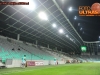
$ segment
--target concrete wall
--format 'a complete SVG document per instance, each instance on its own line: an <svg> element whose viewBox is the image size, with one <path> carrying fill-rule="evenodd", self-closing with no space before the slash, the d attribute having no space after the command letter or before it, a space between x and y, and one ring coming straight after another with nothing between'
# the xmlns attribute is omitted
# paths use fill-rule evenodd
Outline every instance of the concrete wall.
<svg viewBox="0 0 100 75"><path fill-rule="evenodd" d="M12 62L12 64L10 65L6 65L7 68L18 67L22 66L21 65L21 60L17 60L13 59Z"/></svg>
<svg viewBox="0 0 100 75"><path fill-rule="evenodd" d="M14 59L13 58L12 63L11 65L6 65L7 68L17 67L21 67L21 63L22 61L21 60L17 60L16 58L16 60ZM55 65L54 61L52 59L51 61L47 60L32 60L35 61L42 61L44 65L50 65L48 64L52 65ZM63 61L58 61L58 64L65 64L65 62ZM29 59L28 61L30 61Z"/></svg>
<svg viewBox="0 0 100 75"><path fill-rule="evenodd" d="M3 66L4 64L3 65L1 61L0 63L0 66Z"/></svg>

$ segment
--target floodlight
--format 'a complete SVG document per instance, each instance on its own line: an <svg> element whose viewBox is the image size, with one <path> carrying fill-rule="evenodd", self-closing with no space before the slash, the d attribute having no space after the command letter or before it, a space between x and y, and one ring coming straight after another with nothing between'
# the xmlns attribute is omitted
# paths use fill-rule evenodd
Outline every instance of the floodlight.
<svg viewBox="0 0 100 75"><path fill-rule="evenodd" d="M74 39L71 40L74 41Z"/></svg>
<svg viewBox="0 0 100 75"><path fill-rule="evenodd" d="M77 18L75 15L74 19L76 20Z"/></svg>
<svg viewBox="0 0 100 75"><path fill-rule="evenodd" d="M63 4L64 2L65 4L65 0L61 0Z"/></svg>
<svg viewBox="0 0 100 75"><path fill-rule="evenodd" d="M70 39L71 41L71 38Z"/></svg>
<svg viewBox="0 0 100 75"><path fill-rule="evenodd" d="M99 46L100 46L100 45L99 44Z"/></svg>
<svg viewBox="0 0 100 75"><path fill-rule="evenodd" d="M40 12L38 15L40 19L44 20L48 20L47 16L45 12Z"/></svg>
<svg viewBox="0 0 100 75"><path fill-rule="evenodd" d="M82 28L79 29L82 30Z"/></svg>
<svg viewBox="0 0 100 75"><path fill-rule="evenodd" d="M78 23L78 26L80 26L80 23Z"/></svg>
<svg viewBox="0 0 100 75"><path fill-rule="evenodd" d="M52 24L52 25L55 29L57 27L56 24Z"/></svg>
<svg viewBox="0 0 100 75"><path fill-rule="evenodd" d="M70 36L66 35L67 38Z"/></svg>
<svg viewBox="0 0 100 75"><path fill-rule="evenodd" d="M33 0L18 0L18 2L29 2L29 5L20 5L30 10L35 10L36 5L35 4Z"/></svg>
<svg viewBox="0 0 100 75"><path fill-rule="evenodd" d="M70 38L71 41L74 41L74 39Z"/></svg>
<svg viewBox="0 0 100 75"><path fill-rule="evenodd" d="M59 29L59 33L64 33L63 29Z"/></svg>
<svg viewBox="0 0 100 75"><path fill-rule="evenodd" d="M69 11L72 11L72 7L71 8L70 6Z"/></svg>
<svg viewBox="0 0 100 75"><path fill-rule="evenodd" d="M65 0L62 0L63 3Z"/></svg>

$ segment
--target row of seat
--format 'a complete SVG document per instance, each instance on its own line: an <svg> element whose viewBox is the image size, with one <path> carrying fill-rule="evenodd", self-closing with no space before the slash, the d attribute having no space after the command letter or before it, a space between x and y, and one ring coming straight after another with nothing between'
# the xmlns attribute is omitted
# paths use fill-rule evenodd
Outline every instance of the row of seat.
<svg viewBox="0 0 100 75"><path fill-rule="evenodd" d="M7 39L0 39L0 58L2 58L2 62L5 62L7 58L8 59L22 59L22 58L25 54L27 56L27 60L52 60L55 58L53 56L46 52L34 47L29 45L25 45L24 43L15 43L17 44L9 42L8 43ZM20 48L20 50L17 49Z"/></svg>

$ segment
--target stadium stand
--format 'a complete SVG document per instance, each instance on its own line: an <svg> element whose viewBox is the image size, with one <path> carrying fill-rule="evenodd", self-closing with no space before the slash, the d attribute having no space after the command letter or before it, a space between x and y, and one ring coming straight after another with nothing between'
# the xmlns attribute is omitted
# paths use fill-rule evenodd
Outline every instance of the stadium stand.
<svg viewBox="0 0 100 75"><path fill-rule="evenodd" d="M63 52L55 50L49 49L44 47L38 46L28 43L20 41L15 40L7 37L0 36L0 66L5 66L5 64L8 58L9 59L17 59L21 60L24 55L28 56L27 57L27 60L47 60L51 61L49 60L54 60L55 57L57 60L61 60L66 59L68 60L65 61L69 61L68 58L69 59L72 60L68 63L73 63L78 61L81 62L96 62L100 61L99 56L100 55L88 55L90 54L84 55L72 55L64 54Z"/></svg>
<svg viewBox="0 0 100 75"><path fill-rule="evenodd" d="M64 54L57 53L57 50L56 52L54 51L47 50L47 48L41 48L41 49L37 47L35 47L31 44L27 44L20 41L15 40L17 41L15 41L12 39L7 38L3 37L4 38L0 38L0 56L2 63L1 65L6 63L6 60L9 59L17 59L21 60L24 55L28 56L27 57L27 60L54 60L55 57L57 60L61 60L65 58L65 57L69 58L68 57L63 55ZM63 56L60 56L61 55Z"/></svg>
<svg viewBox="0 0 100 75"><path fill-rule="evenodd" d="M27 59L34 59L34 60L39 60L39 59L42 59L43 56L42 55L44 55L43 52L31 46L28 46L26 45L26 46L24 44L20 44L21 46L18 46L17 44L11 43L6 40L6 39L0 39L1 45L0 48L1 48L1 52L3 52L0 54L0 57L2 57L2 62L5 62L6 59L8 58L21 59L23 55L27 55ZM20 53L18 49L20 47ZM34 54L29 53L31 52L34 53ZM49 54L47 59L49 59ZM41 58L39 58L39 55ZM37 55L36 57L35 55ZM29 52L29 51L31 51ZM23 53L25 53L23 54ZM34 54L36 54L34 55ZM33 56L31 57L31 56ZM21 47L22 46L22 47ZM46 56L46 55L45 56Z"/></svg>

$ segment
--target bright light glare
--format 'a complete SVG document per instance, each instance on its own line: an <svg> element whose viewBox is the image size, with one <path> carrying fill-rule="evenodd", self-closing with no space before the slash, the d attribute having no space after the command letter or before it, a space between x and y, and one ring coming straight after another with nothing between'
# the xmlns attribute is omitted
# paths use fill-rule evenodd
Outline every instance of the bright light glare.
<svg viewBox="0 0 100 75"><path fill-rule="evenodd" d="M72 11L72 7L71 8L70 6L69 11Z"/></svg>
<svg viewBox="0 0 100 75"><path fill-rule="evenodd" d="M30 10L35 10L36 7L34 2L32 1L34 0L18 0L18 2L29 2L29 5L20 5Z"/></svg>
<svg viewBox="0 0 100 75"><path fill-rule="evenodd" d="M57 27L56 24L52 24L52 25L55 29Z"/></svg>
<svg viewBox="0 0 100 75"><path fill-rule="evenodd" d="M59 29L59 33L64 33L63 29Z"/></svg>
<svg viewBox="0 0 100 75"><path fill-rule="evenodd" d="M45 12L40 12L38 15L40 19L44 20L48 20L47 16Z"/></svg>

